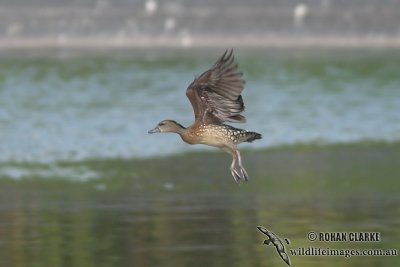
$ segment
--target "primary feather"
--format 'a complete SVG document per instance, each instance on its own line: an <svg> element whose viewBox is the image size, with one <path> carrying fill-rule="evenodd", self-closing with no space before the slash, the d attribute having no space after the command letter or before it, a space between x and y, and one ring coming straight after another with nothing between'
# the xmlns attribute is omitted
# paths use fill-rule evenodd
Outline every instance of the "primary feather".
<svg viewBox="0 0 400 267"><path fill-rule="evenodd" d="M192 104L196 119L199 118L206 122L222 123L226 121L235 122L245 122L245 117L240 114L244 111L244 105L241 93L244 87L244 81L242 77L242 73L238 71L238 65L234 62L234 58L232 50L228 53L228 49L217 61L213 66L213 67L202 74L191 83L187 89L186 94Z"/></svg>

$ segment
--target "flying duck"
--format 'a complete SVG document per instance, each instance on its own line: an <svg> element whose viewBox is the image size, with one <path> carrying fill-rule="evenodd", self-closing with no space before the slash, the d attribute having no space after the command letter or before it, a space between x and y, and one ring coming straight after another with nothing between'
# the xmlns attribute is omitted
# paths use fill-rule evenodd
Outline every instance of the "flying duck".
<svg viewBox="0 0 400 267"><path fill-rule="evenodd" d="M232 48L229 52L227 49L211 68L203 73L190 84L186 91L186 95L191 103L195 116L195 120L193 124L186 128L180 124L173 120L164 120L158 123L156 127L148 132L148 134L166 132L170 132L179 134L183 141L189 144L202 144L217 147L231 154L233 158L230 168L231 173L236 182L248 180L248 175L243 166L241 156L237 146L241 142L250 142L262 138L261 134L241 129L225 124L225 122L236 122L243 123L247 120L241 114L245 108L241 94L244 88L245 82L242 77L242 73L238 71L238 66L234 60Z"/></svg>

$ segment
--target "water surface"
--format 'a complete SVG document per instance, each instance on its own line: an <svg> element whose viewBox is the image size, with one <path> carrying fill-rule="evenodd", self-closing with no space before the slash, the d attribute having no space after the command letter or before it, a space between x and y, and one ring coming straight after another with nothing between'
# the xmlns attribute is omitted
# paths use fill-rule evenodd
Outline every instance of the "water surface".
<svg viewBox="0 0 400 267"><path fill-rule="evenodd" d="M212 64L221 51L136 51L72 56L2 55L0 68L0 266L253 266L286 266L272 247L263 246L264 237L255 227L261 225L292 242L286 249L311 246L345 249L398 249L400 238L399 188L400 160L400 95L399 54L395 51L237 51L237 58L247 81L244 93L248 123L240 126L263 133L264 139L242 147L243 160L251 179L247 184L236 185L229 173L230 155L200 146L187 146L175 135L147 135L147 131L162 119L172 118L188 126L194 117L184 91L191 80ZM292 266L394 266L399 257L321 257L291 256ZM380 232L383 240L377 243L313 242L306 239L308 231L325 232Z"/></svg>

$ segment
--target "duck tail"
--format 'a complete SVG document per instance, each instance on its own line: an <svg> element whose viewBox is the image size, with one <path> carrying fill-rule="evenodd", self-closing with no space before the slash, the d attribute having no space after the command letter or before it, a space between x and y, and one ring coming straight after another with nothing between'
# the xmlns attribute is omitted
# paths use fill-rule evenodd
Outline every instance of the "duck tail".
<svg viewBox="0 0 400 267"><path fill-rule="evenodd" d="M249 142L253 142L255 140L262 139L262 135L258 133L254 132L246 132L246 140L244 141Z"/></svg>

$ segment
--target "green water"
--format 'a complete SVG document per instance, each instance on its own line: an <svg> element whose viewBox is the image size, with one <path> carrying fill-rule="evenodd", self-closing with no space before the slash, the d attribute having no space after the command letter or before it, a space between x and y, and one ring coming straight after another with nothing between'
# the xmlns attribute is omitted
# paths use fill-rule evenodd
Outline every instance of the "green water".
<svg viewBox="0 0 400 267"><path fill-rule="evenodd" d="M360 144L351 146L293 147L263 151L244 151L245 163L251 178L247 184L236 185L228 174L229 157L222 153L197 153L162 158L135 160L92 160L76 163L60 162L58 167L85 167L102 174L99 178L85 182L33 177L19 181L2 179L0 191L0 231L1 235L0 266L191 266L286 266L273 248L261 244L265 238L256 228L260 224L291 242L287 249L312 246L345 249L398 249L400 238L400 200L399 196L400 148L399 144ZM399 257L389 257L291 256L292 266L395 266ZM379 243L313 242L307 240L308 231L325 232L379 232L383 238Z"/></svg>
<svg viewBox="0 0 400 267"><path fill-rule="evenodd" d="M255 228L263 226L291 242L285 246L293 266L397 266L399 256L356 256L348 258L341 256L293 256L289 250L310 247L340 249L400 249L400 227L400 55L397 50L354 51L350 50L327 51L243 50L236 51L236 57L247 82L243 95L248 123L235 126L263 133L263 139L241 147L244 164L251 180L244 184L236 184L229 173L230 156L220 151L185 144L175 135L146 135L161 119L172 118L187 126L193 119L192 109L184 93L195 74L199 74L212 64L221 51L150 51L135 50L76 54L62 52L0 53L0 266L32 267L211 266L286 266L273 247L262 244L266 237ZM380 232L381 242L313 242L306 239L309 231L322 232Z"/></svg>

